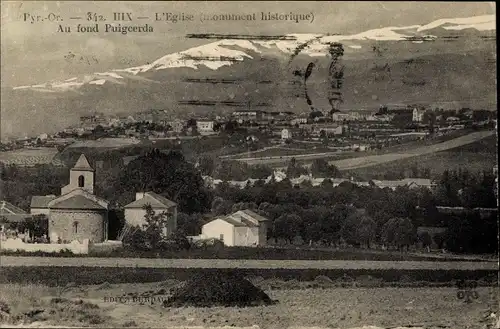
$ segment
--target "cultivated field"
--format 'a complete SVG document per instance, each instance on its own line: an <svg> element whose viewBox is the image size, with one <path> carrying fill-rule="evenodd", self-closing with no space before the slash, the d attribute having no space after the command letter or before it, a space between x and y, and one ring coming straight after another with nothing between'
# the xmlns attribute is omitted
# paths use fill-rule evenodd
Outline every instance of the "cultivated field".
<svg viewBox="0 0 500 329"><path fill-rule="evenodd" d="M431 168L433 173L441 174L445 170L454 170L460 168L466 168L471 171L491 171L493 166L498 162L497 143L496 136L490 136L476 142L439 152L394 161L378 165L354 169L349 171L350 175L357 175L363 177L371 177L377 175L382 175L390 171L397 172L402 169L409 169L414 167L423 168Z"/></svg>
<svg viewBox="0 0 500 329"><path fill-rule="evenodd" d="M345 170L361 168L388 163L393 161L405 159L439 152L469 144L491 136L495 136L495 131L480 131L475 132L449 140L429 145L413 147L407 145L405 149L400 145L401 150L396 152L364 156L352 157L346 159L334 160L328 162L334 164L341 170ZM268 157L262 158L251 158L239 159L239 161L243 161L249 164L265 164L274 166L283 169L286 167L279 167L285 165L291 157L272 158ZM304 155L295 159L306 162L319 158L328 158L334 154L333 151L331 155L323 153ZM310 165L308 162L306 165Z"/></svg>
<svg viewBox="0 0 500 329"><path fill-rule="evenodd" d="M310 288L291 282L284 282L280 287L270 288L263 282L254 284L262 287L272 299L278 300L277 305L239 308L229 307L196 308L192 307L165 308L161 305L178 281L169 280L154 283L120 284L105 284L89 286L68 285L64 287L49 287L42 285L24 285L10 284L0 285L0 299L10 307L10 314L0 321L5 324L22 322L33 323L43 326L55 325L103 327L180 328L205 327L214 328L226 326L236 328L259 326L254 328L364 328L376 329L372 326L384 328L485 328L497 320L490 315L497 311L498 295L494 288L480 287L476 289L478 298L469 303L457 298L457 289L448 287L398 288Z"/></svg>
<svg viewBox="0 0 500 329"><path fill-rule="evenodd" d="M139 140L130 138L102 138L97 140L90 140L77 142L67 147L70 148L118 148L130 146L139 144L140 142Z"/></svg>
<svg viewBox="0 0 500 329"><path fill-rule="evenodd" d="M341 260L324 260L320 261L310 260L260 260L254 259L248 260L228 259L190 259L126 258L82 257L69 258L65 257L30 257L2 256L2 267L35 266L75 266L98 267L130 267L153 268L173 268L177 269L192 268L220 268L255 269L325 269L362 270L366 269L381 270L389 270L393 269L400 270L496 270L498 265L494 262L473 262L455 261L451 262L429 261L403 261L399 262L389 261L363 261Z"/></svg>
<svg viewBox="0 0 500 329"><path fill-rule="evenodd" d="M39 164L48 164L52 162L55 156L58 152L56 148L37 148L29 149L25 148L25 149L14 150L12 151L0 152L0 161L7 165L13 164L23 166L33 166Z"/></svg>

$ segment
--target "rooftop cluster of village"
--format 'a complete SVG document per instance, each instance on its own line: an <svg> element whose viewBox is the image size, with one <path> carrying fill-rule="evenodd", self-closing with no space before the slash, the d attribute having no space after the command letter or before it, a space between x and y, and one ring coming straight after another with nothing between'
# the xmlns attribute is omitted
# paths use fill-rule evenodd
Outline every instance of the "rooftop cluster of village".
<svg viewBox="0 0 500 329"><path fill-rule="evenodd" d="M143 140L186 139L202 136L215 136L225 133L241 132L265 137L280 143L292 140L309 141L331 141L330 146L350 150L355 149L361 151L396 141L398 143L405 140L421 139L430 133L443 134L451 130L458 130L473 126L493 125L496 120L495 112L465 108L453 110L435 109L413 106L392 108L382 107L376 111L362 110L350 110L323 112L315 111L301 113L285 112L269 112L258 110L238 110L226 115L175 117L167 110L149 110L129 115L117 116L98 113L80 117L79 123L54 134L43 133L36 136L20 138L2 142L0 151L7 151L21 148L42 146L63 148L78 141L106 138Z"/></svg>

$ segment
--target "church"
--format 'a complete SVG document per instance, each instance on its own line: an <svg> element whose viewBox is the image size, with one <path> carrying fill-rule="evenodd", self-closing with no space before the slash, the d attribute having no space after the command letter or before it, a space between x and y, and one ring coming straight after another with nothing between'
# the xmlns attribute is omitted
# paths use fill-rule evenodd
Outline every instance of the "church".
<svg viewBox="0 0 500 329"><path fill-rule="evenodd" d="M67 243L76 240L80 242L87 238L90 242L98 243L107 240L108 234L108 218L109 202L103 199L98 197L94 194L95 180L95 171L90 165L84 154L82 154L77 161L73 168L70 169L69 185L61 187L61 196L32 196L30 211L32 215L45 214L48 218L48 232L51 243Z"/></svg>

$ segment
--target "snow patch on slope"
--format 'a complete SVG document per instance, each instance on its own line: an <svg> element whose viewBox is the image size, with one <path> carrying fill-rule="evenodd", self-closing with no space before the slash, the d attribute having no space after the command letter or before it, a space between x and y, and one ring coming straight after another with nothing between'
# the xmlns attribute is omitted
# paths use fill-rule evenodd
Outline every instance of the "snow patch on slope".
<svg viewBox="0 0 500 329"><path fill-rule="evenodd" d="M480 31L489 30L496 30L495 15L485 15L481 16L478 16L462 18L452 18L440 19L428 24L418 27L417 32L431 29L447 24L455 24L455 26L446 26L443 28L450 30L459 30L468 28L472 28L476 29Z"/></svg>

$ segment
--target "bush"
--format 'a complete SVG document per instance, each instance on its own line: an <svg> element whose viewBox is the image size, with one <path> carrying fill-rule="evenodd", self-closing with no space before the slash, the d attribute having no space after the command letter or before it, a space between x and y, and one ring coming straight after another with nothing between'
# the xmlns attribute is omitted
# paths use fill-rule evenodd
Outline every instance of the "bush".
<svg viewBox="0 0 500 329"><path fill-rule="evenodd" d="M152 247L149 241L149 237L147 233L138 227L134 227L124 236L123 241L124 245L129 247L134 250L148 251L152 249Z"/></svg>
<svg viewBox="0 0 500 329"><path fill-rule="evenodd" d="M209 239L204 239L196 241L194 245L198 248L208 248L218 250L224 248L224 244L221 240L213 238Z"/></svg>

